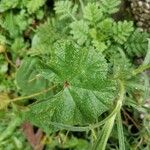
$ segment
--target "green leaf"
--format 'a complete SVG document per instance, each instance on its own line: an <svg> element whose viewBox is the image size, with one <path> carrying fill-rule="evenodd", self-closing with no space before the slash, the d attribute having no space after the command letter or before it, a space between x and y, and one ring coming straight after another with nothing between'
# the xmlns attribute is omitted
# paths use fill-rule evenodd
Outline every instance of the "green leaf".
<svg viewBox="0 0 150 150"><path fill-rule="evenodd" d="M114 20L111 18L107 18L98 23L97 27L98 27L99 30L100 28L100 32L103 32L107 38L108 35L109 37L112 32L112 28Z"/></svg>
<svg viewBox="0 0 150 150"><path fill-rule="evenodd" d="M7 43L8 44L9 43L5 36L0 34L0 44L2 44L2 45Z"/></svg>
<svg viewBox="0 0 150 150"><path fill-rule="evenodd" d="M102 10L100 9L98 4L92 3L88 3L84 10L84 18L90 21L91 21L92 25L93 24L101 20L103 16Z"/></svg>
<svg viewBox="0 0 150 150"><path fill-rule="evenodd" d="M135 30L131 36L130 36L125 44L125 48L127 53L130 57L135 57L135 55L139 57L140 57L146 54L146 53L148 46L148 42L147 38L149 37L149 34L145 32L142 32L138 30Z"/></svg>
<svg viewBox="0 0 150 150"><path fill-rule="evenodd" d="M73 3L71 1L67 0L63 1L59 1L55 3L55 9L54 7L56 14L60 15L59 16L61 20L62 19L70 17L74 20L76 20L75 17L75 15L77 11L78 6L75 4L74 6Z"/></svg>
<svg viewBox="0 0 150 150"><path fill-rule="evenodd" d="M146 39L148 40L148 46L146 55L144 60L143 65L146 65L150 64L150 39Z"/></svg>
<svg viewBox="0 0 150 150"><path fill-rule="evenodd" d="M39 68L41 64L38 58L25 58L21 66L17 72L16 77L17 84L21 89L24 94L29 95L40 92L43 90L47 89L50 85L51 86L50 82L40 75L40 70ZM51 92L46 93L48 94L42 94L35 98L46 98L47 96L51 96Z"/></svg>
<svg viewBox="0 0 150 150"><path fill-rule="evenodd" d="M1 133L0 138L0 142L1 142L7 138L12 135L13 131L19 126L20 126L22 120L17 116L18 117L15 116L11 121L10 123L9 121L9 124L6 129L2 132Z"/></svg>
<svg viewBox="0 0 150 150"><path fill-rule="evenodd" d="M88 34L89 30L88 24L83 20L79 20L81 21L75 21L71 23L70 28L71 26L71 31L70 32L73 36L73 38L77 40L78 43L82 45L83 44L85 43L88 38Z"/></svg>
<svg viewBox="0 0 150 150"><path fill-rule="evenodd" d="M14 8L18 5L19 1L20 0L8 0L10 1L6 0L1 0L0 3L0 11L1 13L10 9Z"/></svg>
<svg viewBox="0 0 150 150"><path fill-rule="evenodd" d="M95 45L95 47L98 51L102 52L108 48L106 44L103 42L98 42L97 40L93 40L92 42L94 47Z"/></svg>
<svg viewBox="0 0 150 150"><path fill-rule="evenodd" d="M91 149L94 150L101 150L99 149L104 150L106 149L107 142L111 133L111 132L113 128L116 115L117 114L114 115L105 123L99 136L99 137L94 145L95 146Z"/></svg>
<svg viewBox="0 0 150 150"><path fill-rule="evenodd" d="M117 127L118 133L119 145L119 149L121 150L125 150L125 142L124 135L122 121L121 114L122 113L118 112L117 117Z"/></svg>
<svg viewBox="0 0 150 150"><path fill-rule="evenodd" d="M32 48L30 52L28 52L34 55L37 55L42 56L43 54L47 54L51 53L51 50L53 46L53 44L55 41L60 39L61 35L61 34L57 32L59 30L60 32L60 28L56 27L59 25L55 23L55 20L49 20L47 21L43 24L42 24L39 26L38 27L35 34L34 35L32 39L32 45L31 43ZM48 33L50 34L47 34Z"/></svg>
<svg viewBox="0 0 150 150"><path fill-rule="evenodd" d="M51 81L53 78L53 83L60 84L62 88L60 92L51 98L47 99L46 101L42 101L32 106L27 114L26 118L34 124L41 127L46 131L48 131L50 127L50 122L56 122L73 125L94 123L102 113L109 109L113 103L115 86L115 82L111 81L107 79L107 75L108 67L106 61L101 53L97 53L94 49L87 49L81 48L75 45L70 44L66 44L61 47L60 46L55 51L52 57L51 63L49 64L49 68L53 73L53 77L49 79Z"/></svg>
<svg viewBox="0 0 150 150"><path fill-rule="evenodd" d="M121 0L101 0L100 2L100 6L104 13L107 14L111 14L116 13L119 9L118 5L121 3Z"/></svg>
<svg viewBox="0 0 150 150"><path fill-rule="evenodd" d="M15 38L19 35L22 34L23 31L27 28L28 24L28 22L25 10L21 10L23 11L20 11L20 14L16 14L16 15L11 12L5 13L1 20L0 19L0 24L5 30L9 32L11 38Z"/></svg>
<svg viewBox="0 0 150 150"><path fill-rule="evenodd" d="M126 42L128 38L134 30L133 26L133 22L129 21L131 22L123 21L124 22L119 21L118 23L114 22L112 29L113 33L113 37L116 42L120 44L122 44Z"/></svg>
<svg viewBox="0 0 150 150"><path fill-rule="evenodd" d="M16 37L18 38L14 39L14 41L12 45L11 46L11 50L12 50L16 53L17 51L20 55L21 52L19 52L27 47L27 45L25 45L24 39L21 37Z"/></svg>
<svg viewBox="0 0 150 150"><path fill-rule="evenodd" d="M25 6L27 7L28 11L30 14L34 13L38 10L41 8L39 7L41 7L45 4L46 0L29 0L27 1Z"/></svg>
<svg viewBox="0 0 150 150"><path fill-rule="evenodd" d="M133 67L130 61L127 57L124 52L120 47L114 46L112 47L112 51L115 51L115 54L112 53L112 56L110 60L112 61L113 67L114 77L116 78L125 79L123 80L130 78L133 70Z"/></svg>

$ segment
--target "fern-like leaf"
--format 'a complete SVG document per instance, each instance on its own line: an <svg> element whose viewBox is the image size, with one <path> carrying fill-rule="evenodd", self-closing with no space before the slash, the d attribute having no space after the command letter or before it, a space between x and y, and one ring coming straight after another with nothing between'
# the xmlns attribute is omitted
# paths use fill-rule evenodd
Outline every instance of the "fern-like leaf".
<svg viewBox="0 0 150 150"><path fill-rule="evenodd" d="M84 10L84 18L90 21L91 23L95 23L101 20L103 16L102 10L100 9L98 4L92 3L88 3Z"/></svg>
<svg viewBox="0 0 150 150"><path fill-rule="evenodd" d="M137 56L139 57L145 55L148 48L148 40L147 40L149 36L148 33L144 32L140 32L139 30L135 30L137 31L133 31L135 32L130 36L128 40L125 44L126 51L129 56L134 57L132 56Z"/></svg>
<svg viewBox="0 0 150 150"><path fill-rule="evenodd" d="M105 14L111 14L116 13L119 9L119 7L118 7L121 2L121 0L101 0L100 5L101 8Z"/></svg>
<svg viewBox="0 0 150 150"><path fill-rule="evenodd" d="M34 13L41 7L45 4L46 0L28 0L26 5L25 6L27 7L28 11L30 14Z"/></svg>
<svg viewBox="0 0 150 150"><path fill-rule="evenodd" d="M11 12L5 13L4 17L3 15L0 22L0 24L5 30L9 32L11 38L15 38L25 30L28 24L27 17L24 10L23 10L20 12L21 13L16 15Z"/></svg>
<svg viewBox="0 0 150 150"><path fill-rule="evenodd" d="M129 36L130 36L134 29L133 26L133 22L129 22L125 21L123 22L119 21L118 23L114 22L112 29L113 33L113 37L116 42L120 44L122 44L126 42Z"/></svg>
<svg viewBox="0 0 150 150"><path fill-rule="evenodd" d="M93 45L97 50L102 52L108 48L108 47L105 42L100 42L96 40L93 40L92 43Z"/></svg>
<svg viewBox="0 0 150 150"><path fill-rule="evenodd" d="M72 3L71 1L67 0L65 1L59 1L55 3L55 9L54 7L56 14L60 15L59 16L61 20L62 19L70 17L75 20L76 20L75 17L76 12L78 7L77 5Z"/></svg>
<svg viewBox="0 0 150 150"><path fill-rule="evenodd" d="M57 32L56 25L53 25L48 19L48 21L41 25L40 25L36 31L36 33L33 38L32 41L32 48L30 53L35 55L48 54L51 52L52 47L53 43L56 39L58 40L60 36L59 35ZM48 33L50 34L47 34Z"/></svg>
<svg viewBox="0 0 150 150"><path fill-rule="evenodd" d="M117 46L113 45L115 46L111 46L109 49L110 53L109 55L111 55L110 58L110 60L113 65L113 73L115 78L116 78L125 79L123 80L129 79L131 74L133 70L133 69L132 65L130 61L127 57L124 52L120 47L116 45Z"/></svg>
<svg viewBox="0 0 150 150"><path fill-rule="evenodd" d="M81 21L73 21L75 22L71 23L70 28L71 26L71 34L72 34L74 39L76 39L78 43L82 45L84 43L85 43L88 37L89 28L87 23L83 20L79 20Z"/></svg>
<svg viewBox="0 0 150 150"><path fill-rule="evenodd" d="M11 0L9 1L5 0L1 0L0 3L0 11L1 13L10 9L14 8L18 5L19 1L20 0Z"/></svg>

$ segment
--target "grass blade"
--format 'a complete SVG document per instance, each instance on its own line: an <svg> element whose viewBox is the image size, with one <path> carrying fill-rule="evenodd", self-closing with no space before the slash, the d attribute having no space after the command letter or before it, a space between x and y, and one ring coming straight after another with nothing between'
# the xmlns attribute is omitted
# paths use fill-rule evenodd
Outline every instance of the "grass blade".
<svg viewBox="0 0 150 150"><path fill-rule="evenodd" d="M121 150L125 150L125 140L123 130L122 119L121 118L121 114L120 111L117 115L117 127L118 133L119 145L119 149Z"/></svg>

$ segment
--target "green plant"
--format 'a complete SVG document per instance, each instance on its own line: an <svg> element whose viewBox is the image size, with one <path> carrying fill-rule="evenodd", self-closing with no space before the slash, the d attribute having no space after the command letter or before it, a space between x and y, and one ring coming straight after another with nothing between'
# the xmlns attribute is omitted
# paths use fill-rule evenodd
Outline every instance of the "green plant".
<svg viewBox="0 0 150 150"><path fill-rule="evenodd" d="M142 33L134 27L132 21L115 21L111 15L117 11L121 0L102 0L98 3L94 2L84 2L81 0L75 3L69 0L65 1L56 1L54 9L55 11L55 17L48 18L46 22L37 27L32 39L31 48L27 55L24 59L21 66L17 71L16 76L16 82L22 97L7 99L7 103L14 103L24 99L33 99L33 104L27 102L28 106L20 112L22 120L28 121L41 128L49 135L60 130L76 131L80 132L87 131L91 136L90 142L92 143L90 149L97 150L104 150L111 147L108 141L113 135L115 125L118 143L116 149L124 150L131 143L125 137L122 121L122 112L124 107L132 107L140 112L139 105L143 109L145 89L144 86L145 79L142 80L141 73L150 68L150 46L148 42L149 35L146 33ZM24 13L18 17L9 24L10 18L15 16L10 12L3 17L5 21L1 25L5 31L9 33L11 38L13 37L20 47L26 47L24 41L17 37L31 24L26 21L30 19L30 15L43 5L42 1L39 1L38 6L31 8L28 2L28 16ZM144 62L138 67L132 61L134 57L146 55ZM139 96L142 100L138 103L134 102L137 98L135 95L139 91ZM9 32L15 27L14 23L20 26L13 32ZM13 44L12 48L15 49L18 45ZM17 6L10 4L9 7L12 8ZM93 141L94 137L98 139ZM28 19L24 19L26 16Z"/></svg>

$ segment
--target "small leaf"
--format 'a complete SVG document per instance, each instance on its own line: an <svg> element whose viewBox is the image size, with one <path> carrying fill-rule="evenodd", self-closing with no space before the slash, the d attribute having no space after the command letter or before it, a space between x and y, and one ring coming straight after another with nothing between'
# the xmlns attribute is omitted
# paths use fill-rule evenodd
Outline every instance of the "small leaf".
<svg viewBox="0 0 150 150"><path fill-rule="evenodd" d="M148 46L147 53L144 60L143 65L147 65L150 64L150 39L148 39Z"/></svg>
<svg viewBox="0 0 150 150"><path fill-rule="evenodd" d="M0 110L3 109L7 108L8 104L10 103L9 98L9 96L5 93L0 93Z"/></svg>
<svg viewBox="0 0 150 150"><path fill-rule="evenodd" d="M71 1L67 0L63 1L59 1L55 3L55 9L54 7L56 14L60 15L60 19L62 19L70 17L74 20L76 20L75 17L74 17L78 7L76 4L74 6L73 3Z"/></svg>
<svg viewBox="0 0 150 150"><path fill-rule="evenodd" d="M110 14L108 15L115 13L119 10L119 7L118 7L121 2L121 0L101 0L100 3L101 8L105 14Z"/></svg>
<svg viewBox="0 0 150 150"><path fill-rule="evenodd" d="M0 44L0 53L2 53L6 51L6 49L5 45Z"/></svg>
<svg viewBox="0 0 150 150"><path fill-rule="evenodd" d="M71 26L71 32L70 32L73 36L73 38L77 40L78 43L82 45L83 44L85 43L88 37L89 28L87 23L83 20L79 20L81 21L73 21L75 22L71 23L70 28Z"/></svg>
<svg viewBox="0 0 150 150"><path fill-rule="evenodd" d="M98 51L102 52L108 48L106 44L103 42L99 42L95 40L92 41L92 42L95 47Z"/></svg>
<svg viewBox="0 0 150 150"><path fill-rule="evenodd" d="M40 67L40 62L38 58L25 58L21 66L17 72L16 77L17 85L20 87L24 94L28 95L40 92L43 90L47 89L51 84L50 82L43 77L41 76L39 71L40 69L38 71L38 67ZM49 95L49 96L51 95L50 91L49 93L38 96L40 98L44 98Z"/></svg>
<svg viewBox="0 0 150 150"><path fill-rule="evenodd" d="M39 8L43 6L45 4L46 0L29 0L26 5L27 8L29 13L31 14L37 12L35 11L39 10Z"/></svg>
<svg viewBox="0 0 150 150"><path fill-rule="evenodd" d="M130 57L134 57L136 56L140 57L146 54L146 52L148 48L148 40L147 40L149 36L149 34L145 32L142 32L138 30L135 30L131 36L130 36L125 44L125 48L127 53Z"/></svg>
<svg viewBox="0 0 150 150"><path fill-rule="evenodd" d="M10 9L14 8L18 5L19 1L20 0L11 0L9 1L5 0L1 0L0 3L0 13L1 13Z"/></svg>
<svg viewBox="0 0 150 150"><path fill-rule="evenodd" d="M113 37L116 42L120 44L122 44L126 42L128 38L134 30L133 26L133 22L129 22L125 21L123 22L119 21L118 23L114 22L114 24L112 28L113 33Z"/></svg>
<svg viewBox="0 0 150 150"><path fill-rule="evenodd" d="M98 4L92 3L88 3L84 10L84 18L90 21L91 21L92 24L97 22L101 20L103 16L102 10L100 9Z"/></svg>
<svg viewBox="0 0 150 150"><path fill-rule="evenodd" d="M21 10L20 13L21 14L15 14L11 11L12 12L8 12L4 14L0 21L0 25L6 30L9 32L11 38L15 38L18 37L19 34L23 34L22 33L26 28L28 24L28 22L25 10Z"/></svg>

